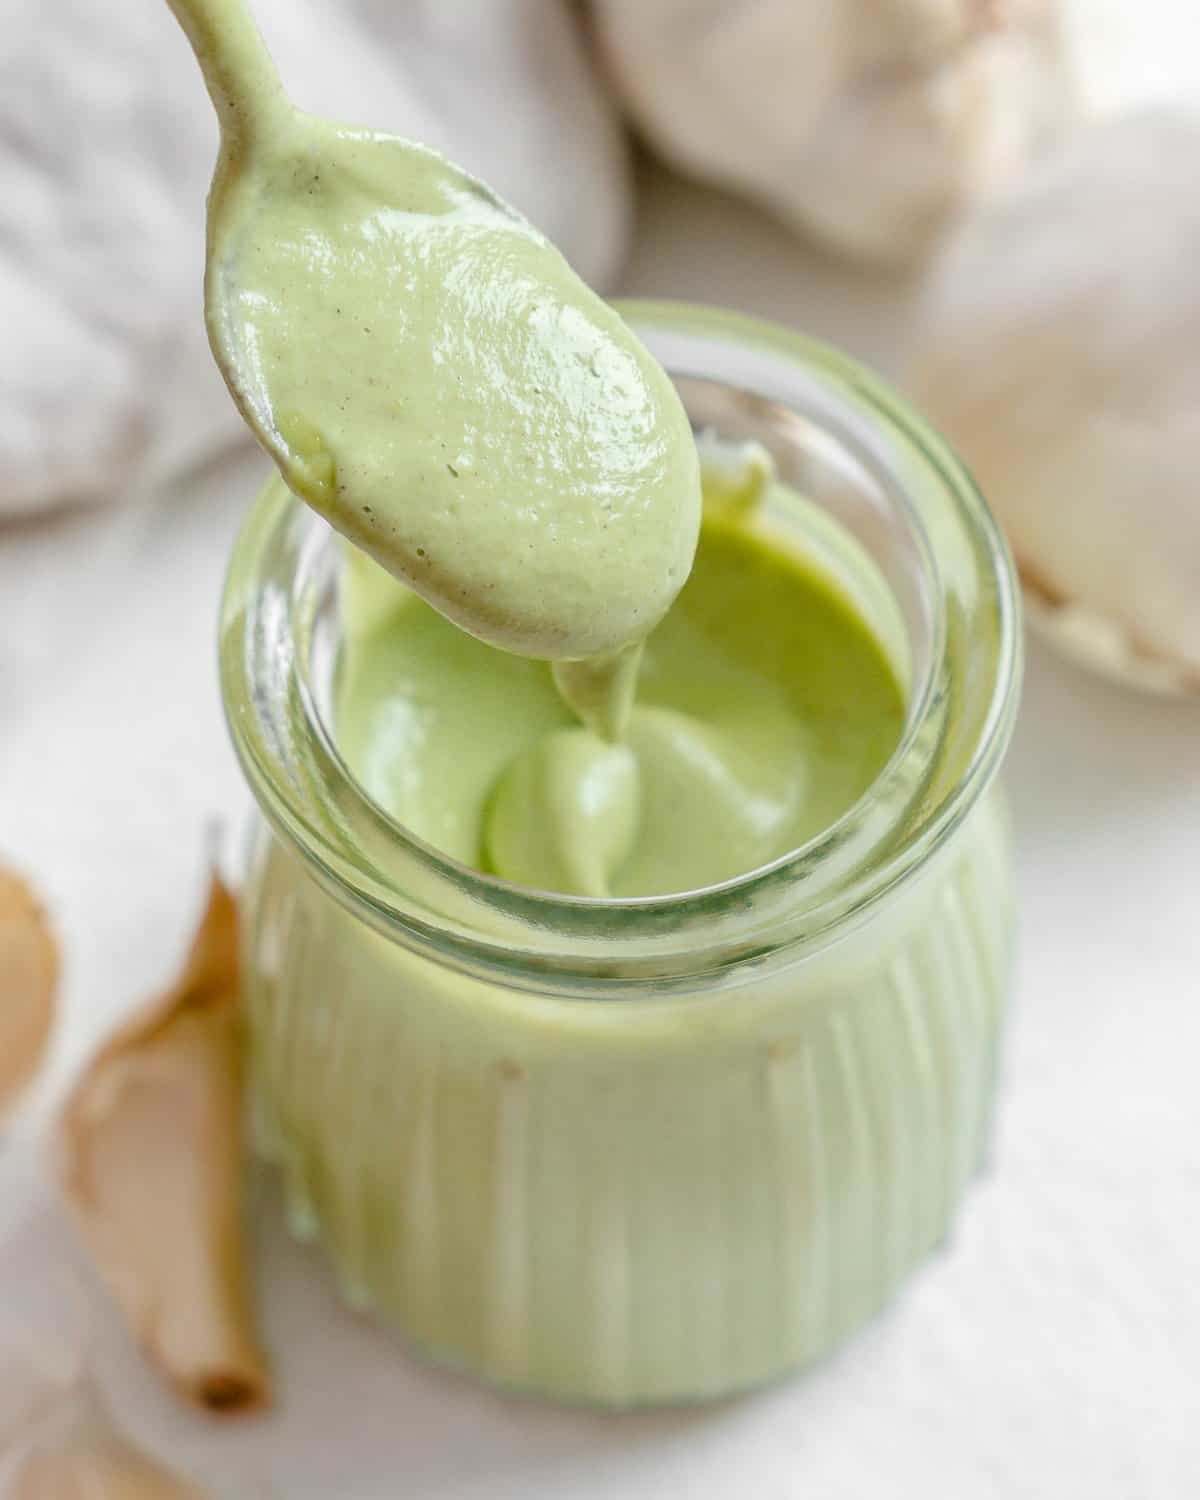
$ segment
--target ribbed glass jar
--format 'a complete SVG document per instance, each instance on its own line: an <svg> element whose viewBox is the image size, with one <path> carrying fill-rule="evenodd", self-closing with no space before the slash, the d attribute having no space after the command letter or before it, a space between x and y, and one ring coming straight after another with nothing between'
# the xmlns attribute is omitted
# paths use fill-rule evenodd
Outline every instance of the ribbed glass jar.
<svg viewBox="0 0 1200 1500"><path fill-rule="evenodd" d="M234 740L262 812L245 895L250 1074L259 1144L282 1168L294 1231L322 1239L349 1298L374 1305L433 1356L512 1388L615 1405L724 1395L814 1360L876 1311L947 1232L986 1144L1010 962L1012 907L1005 817L992 783L1010 732L1020 669L1017 605L1009 558L986 508L953 457L903 404L851 363L790 333L721 312L668 304L628 304L624 312L676 380L695 425L767 445L787 482L846 529L859 546L826 560L885 633L910 685L903 741L873 787L830 830L770 866L711 889L649 900L590 901L533 894L467 869L411 837L365 794L341 760L328 721L339 644L338 554L326 527L273 482L253 510L235 550L221 619L223 688Z"/></svg>

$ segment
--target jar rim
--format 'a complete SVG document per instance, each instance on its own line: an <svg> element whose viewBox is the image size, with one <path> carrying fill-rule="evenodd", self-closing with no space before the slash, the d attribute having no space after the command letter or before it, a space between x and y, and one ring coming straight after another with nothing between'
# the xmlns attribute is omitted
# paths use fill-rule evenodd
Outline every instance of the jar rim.
<svg viewBox="0 0 1200 1500"><path fill-rule="evenodd" d="M832 404L817 424L876 472L883 464L896 502L906 505L925 544L937 613L932 668L915 697L904 734L885 767L851 808L807 843L762 866L704 889L642 898L585 898L526 890L461 864L409 833L372 800L345 766L314 704L305 643L311 635L313 599L299 584L329 532L275 479L255 503L235 544L222 601L220 640L222 692L233 743L256 799L271 826L332 894L385 936L429 951L450 966L501 975L507 985L531 989L653 986L659 990L723 976L748 962L797 957L840 936L926 865L990 785L1008 744L1016 708L1021 666L1020 608L1014 568L996 521L961 462L898 394L847 356L781 326L732 312L683 302L623 300L615 304L639 334L679 343L680 361L664 360L671 375L723 381L704 360L738 353L755 368L747 394L766 394L758 386L802 373ZM865 453L864 432L883 439L880 453ZM976 619L958 618L967 595L975 600ZM837 431L839 412L855 432Z"/></svg>

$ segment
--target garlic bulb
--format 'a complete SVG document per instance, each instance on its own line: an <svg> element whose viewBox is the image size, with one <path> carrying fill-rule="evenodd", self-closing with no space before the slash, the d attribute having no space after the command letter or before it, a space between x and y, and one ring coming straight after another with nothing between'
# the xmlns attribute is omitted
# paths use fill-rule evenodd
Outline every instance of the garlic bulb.
<svg viewBox="0 0 1200 1500"><path fill-rule="evenodd" d="M1113 674L1167 691L1200 690L1200 285L1200 113L1161 110L1119 117L1086 131L1012 193L973 216L952 241L931 279L910 385L917 401L962 454L1007 530L1036 615L1071 651Z"/></svg>
<svg viewBox="0 0 1200 1500"><path fill-rule="evenodd" d="M1060 44L1057 0L756 0L591 0L595 28L623 102L653 145L676 165L704 179L745 191L812 235L861 257L899 259L921 251L946 218L978 192L1008 177L1055 134L1069 115L1067 77Z"/></svg>

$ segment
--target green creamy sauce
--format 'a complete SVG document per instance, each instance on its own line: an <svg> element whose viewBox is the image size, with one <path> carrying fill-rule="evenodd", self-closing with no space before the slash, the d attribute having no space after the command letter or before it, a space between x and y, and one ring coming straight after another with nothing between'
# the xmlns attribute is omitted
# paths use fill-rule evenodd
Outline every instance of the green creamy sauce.
<svg viewBox="0 0 1200 1500"><path fill-rule="evenodd" d="M581 281L545 237L480 183L432 151L372 132L339 126L289 110L220 182L210 295L220 306L213 343L234 353L248 387L265 392L271 414L263 423L287 484L338 529L462 628L502 649L545 659L605 657L638 640L663 616L688 574L701 516L699 471L690 425L670 380L616 312Z"/></svg>
<svg viewBox="0 0 1200 1500"><path fill-rule="evenodd" d="M468 865L533 888L586 896L639 897L693 889L747 872L793 849L834 822L867 789L899 741L905 697L883 646L841 588L793 537L770 526L759 507L708 506L692 573L670 612L646 641L625 734L615 743L583 727L563 702L546 664L498 652L464 634L362 559L350 558L342 581L346 635L336 697L336 734L345 760L373 798L419 837Z"/></svg>
<svg viewBox="0 0 1200 1500"><path fill-rule="evenodd" d="M374 796L414 832L458 859L527 886L587 896L649 895L703 886L767 863L828 825L867 787L898 738L902 698L881 649L851 605L798 553L768 540L753 518L771 469L765 453L742 454L729 473L710 467L711 512L697 557L702 508L699 459L688 419L670 379L612 308L585 287L546 239L482 184L432 151L395 137L320 120L290 106L241 0L171 0L195 48L222 123L222 147L210 199L206 309L214 350L242 410L275 458L286 484L387 572L383 591L360 564L348 570L347 619L374 623L348 632L336 720L343 753Z"/></svg>

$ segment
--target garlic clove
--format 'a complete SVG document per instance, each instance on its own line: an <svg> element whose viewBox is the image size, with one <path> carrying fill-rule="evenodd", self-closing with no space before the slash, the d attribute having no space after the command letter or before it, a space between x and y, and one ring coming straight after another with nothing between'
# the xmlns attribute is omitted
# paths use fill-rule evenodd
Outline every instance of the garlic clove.
<svg viewBox="0 0 1200 1500"><path fill-rule="evenodd" d="M1200 202L1195 191L1195 163L1200 153L1200 111L1184 108L1137 112L1090 128L1011 191L974 213L952 238L929 280L908 384L916 401L962 455L1006 531L1026 583L1032 616L1073 656L1123 681L1158 692L1195 693L1200 675L1200 509L1194 477L1200 466L1200 308L1191 271L1200 252Z"/></svg>
<svg viewBox="0 0 1200 1500"><path fill-rule="evenodd" d="M1075 107L1059 23L1060 0L827 0L801 5L792 0L654 0L591 0L592 22L615 88L649 143L676 166L704 180L745 193L810 236L857 258L890 262L922 254L950 217L980 194L1019 171L1074 119Z"/></svg>
<svg viewBox="0 0 1200 1500"><path fill-rule="evenodd" d="M27 884L13 872L0 868L0 1114L13 1102L35 1072L49 1035L54 1015L59 963L57 945L44 913Z"/></svg>
<svg viewBox="0 0 1200 1500"><path fill-rule="evenodd" d="M1159 655L1133 640L1121 623L1085 607L1062 599L1040 586L1027 569L1020 568L1026 618L1035 632L1065 656L1111 680L1142 691L1165 696L1184 696L1200 693L1200 670L1194 665Z"/></svg>
<svg viewBox="0 0 1200 1500"><path fill-rule="evenodd" d="M242 1220L243 1174L238 1026L239 992L237 910L230 892L214 876L208 906L179 981L114 1036L93 1059L67 1101L58 1131L64 1196L102 1275L138 1338L184 1399L213 1412L250 1410L269 1400L269 1374L253 1328Z"/></svg>

